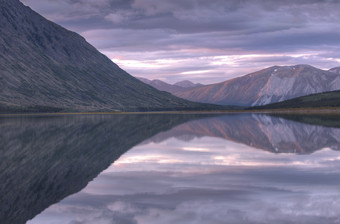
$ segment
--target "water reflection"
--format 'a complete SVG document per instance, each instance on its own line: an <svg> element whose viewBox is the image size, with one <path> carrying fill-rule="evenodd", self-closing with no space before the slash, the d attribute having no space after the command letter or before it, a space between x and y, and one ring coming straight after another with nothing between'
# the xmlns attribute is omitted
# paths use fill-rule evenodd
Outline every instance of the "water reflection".
<svg viewBox="0 0 340 224"><path fill-rule="evenodd" d="M316 223L339 223L338 209L340 208L340 157L338 152L340 135L339 129L335 128L301 123L276 117L243 114L223 116L199 115L132 115L55 117L4 119L0 120L2 131L1 142L3 142L1 165L1 202L5 202L6 206L2 205L0 223L23 223L27 220L37 216L27 223L152 223ZM56 203L72 193L75 193L60 202ZM49 206L42 214L35 215Z"/></svg>
<svg viewBox="0 0 340 224"><path fill-rule="evenodd" d="M1 142L0 147L0 193L1 206L0 211L0 223L24 223L35 216L50 205L59 201L70 194L80 191L90 181L128 150L137 144L161 131L167 130L176 125L195 118L191 116L161 115L101 115L89 116L63 116L21 117L0 117Z"/></svg>
<svg viewBox="0 0 340 224"><path fill-rule="evenodd" d="M186 123L178 126L169 131L160 133L147 141L160 142L172 136L185 141L189 141L196 137L208 136L221 138L232 141L248 145L252 147L276 153L295 153L302 154L311 153L326 147L335 150L340 150L340 129L331 127L324 127L322 121L329 123L329 117L319 117L318 125L306 124L278 117L263 115L238 114L238 115L221 116L217 117L198 120ZM297 118L306 116L301 116L295 115L296 119Z"/></svg>
<svg viewBox="0 0 340 224"><path fill-rule="evenodd" d="M297 157L291 154L274 154L255 150L246 146L230 142L226 145L225 140L217 140L209 137L205 137L191 142L193 148L209 148L209 152L188 151L184 149L186 145L174 138L164 141L161 145L155 144L142 145L134 148L127 153L114 165L101 174L82 191L51 207L34 219L32 223L96 223L156 223L194 223L198 224L213 223L308 223L312 224L327 223L339 223L340 193L339 167L340 163L337 152L330 150L323 150L311 155L301 155ZM137 160L133 158L147 156L145 160Z"/></svg>

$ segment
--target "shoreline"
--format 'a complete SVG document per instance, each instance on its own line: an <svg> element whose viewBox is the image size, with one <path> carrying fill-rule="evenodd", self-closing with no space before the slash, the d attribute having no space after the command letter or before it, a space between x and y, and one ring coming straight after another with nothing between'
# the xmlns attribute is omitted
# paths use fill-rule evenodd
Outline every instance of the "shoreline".
<svg viewBox="0 0 340 224"><path fill-rule="evenodd" d="M276 109L265 109L261 110L257 109L224 110L200 111L143 111L137 112L139 111L129 112L89 112L51 112L21 113L0 113L0 117L15 116L51 116L72 115L125 115L148 114L184 114L182 115L189 114L239 114L243 113L247 114L251 113L258 114L298 114L302 115L305 114L327 115L331 114L335 115L340 114L340 108L298 108Z"/></svg>

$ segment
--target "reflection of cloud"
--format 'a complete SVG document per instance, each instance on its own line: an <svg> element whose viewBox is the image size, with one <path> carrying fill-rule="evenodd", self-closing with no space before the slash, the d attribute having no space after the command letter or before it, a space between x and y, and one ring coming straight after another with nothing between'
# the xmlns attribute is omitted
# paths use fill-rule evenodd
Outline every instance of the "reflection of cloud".
<svg viewBox="0 0 340 224"><path fill-rule="evenodd" d="M218 165L237 166L250 166L248 167L255 166L263 167L268 166L281 166L285 164L277 163L266 162L264 163L263 161L259 162L251 161L242 161L242 160L239 156L235 155L230 155L226 156L217 156L213 158L215 164ZM293 164L296 165L303 165L304 163L299 162L298 164L294 162Z"/></svg>
<svg viewBox="0 0 340 224"><path fill-rule="evenodd" d="M129 164L146 163L168 163L170 164L179 163L183 161L173 158L169 158L159 155L139 155L141 156L124 157L113 164L116 166L120 166L122 164Z"/></svg>
<svg viewBox="0 0 340 224"><path fill-rule="evenodd" d="M123 211L125 213L137 213L136 208L133 207L132 204L122 201L117 201L107 205L107 208L112 211L115 212L121 212Z"/></svg>
<svg viewBox="0 0 340 224"><path fill-rule="evenodd" d="M121 161L130 161L118 166L114 165L110 167L80 192L49 208L30 223L43 223L48 220L58 223L136 223L140 224L177 223L213 224L224 223L256 224L277 223L309 223L313 224L326 223L339 223L340 195L338 191L340 184L340 166L338 152L328 149L322 150L309 155L275 154L253 149L247 146L211 137L204 137L199 139L195 139L188 143L171 138L157 144L151 143L137 146L121 157L117 164ZM163 160L168 160L167 164L159 162ZM171 160L175 158L182 163Z"/></svg>
<svg viewBox="0 0 340 224"><path fill-rule="evenodd" d="M308 185L304 185L303 190L290 191L284 190L285 186L276 184L277 187L265 187L254 186L254 181L242 182L249 179L244 179L236 176L232 179L226 178L226 173L214 175L214 181L211 188L199 189L197 183L201 183L203 176L193 178L197 181L183 190L169 187L163 188L163 193L152 193L153 182L163 181L167 179L175 180L187 184L190 177L185 179L175 178L171 175L162 174L152 179L148 193L143 193L145 189L139 189L135 194L109 195L98 196L83 194L78 195L50 208L50 213L57 213L54 218L57 218L57 214L62 211L59 216L68 217L68 221L58 223L67 223L74 218L81 223L107 223L111 220L115 220L115 223L141 223L198 223L274 223L335 223L339 221L337 212L340 207L340 197L338 193L321 188L323 193L317 192L310 192ZM111 182L121 181L113 176ZM53 208L63 208L53 212ZM138 189L138 182L135 182L135 188ZM265 181L262 185L269 184ZM294 181L290 186L295 186ZM79 202L76 205L73 201ZM39 216L37 222L32 223L39 223ZM67 205L72 202L72 206ZM209 179L207 174L205 178Z"/></svg>
<svg viewBox="0 0 340 224"><path fill-rule="evenodd" d="M184 147L181 149L185 151L198 152L208 152L211 150L208 148L204 148L190 147Z"/></svg>

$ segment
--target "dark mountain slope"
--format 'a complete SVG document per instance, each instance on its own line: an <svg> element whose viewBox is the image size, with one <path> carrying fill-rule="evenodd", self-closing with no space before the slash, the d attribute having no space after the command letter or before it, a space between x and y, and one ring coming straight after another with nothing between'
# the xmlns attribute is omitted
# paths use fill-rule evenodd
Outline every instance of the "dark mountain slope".
<svg viewBox="0 0 340 224"><path fill-rule="evenodd" d="M340 107L340 91L331 91L333 92L328 92L316 94L313 94L306 96L296 98L281 102L256 107L248 108L251 109L276 109L297 108L312 108L333 107Z"/></svg>
<svg viewBox="0 0 340 224"><path fill-rule="evenodd" d="M17 0L0 0L0 107L2 111L15 110L27 111L34 110L49 110L85 111L144 110L195 109L203 106L196 103L192 103L157 90L141 82L128 74L89 44L81 36L47 20L27 7Z"/></svg>

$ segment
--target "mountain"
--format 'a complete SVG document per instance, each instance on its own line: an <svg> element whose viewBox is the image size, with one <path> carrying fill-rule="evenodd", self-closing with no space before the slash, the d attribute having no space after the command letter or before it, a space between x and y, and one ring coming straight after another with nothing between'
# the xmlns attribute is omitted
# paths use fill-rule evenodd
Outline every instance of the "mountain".
<svg viewBox="0 0 340 224"><path fill-rule="evenodd" d="M182 87L184 88L186 88L199 87L204 85L199 83L194 83L188 80L184 80L184 81L177 82L174 84L173 85Z"/></svg>
<svg viewBox="0 0 340 224"><path fill-rule="evenodd" d="M0 0L0 112L27 111L128 111L151 110L177 110L205 108L205 106L175 97L165 92L161 92L147 85L131 76L94 48L81 36L62 27L44 18L29 8L25 6L18 0Z"/></svg>
<svg viewBox="0 0 340 224"><path fill-rule="evenodd" d="M145 79L147 78L142 78L138 77L139 80L161 91L165 91L171 93L183 90L185 90L186 89L180 86L174 85L172 85L167 83L163 81L157 79L153 80Z"/></svg>
<svg viewBox="0 0 340 224"><path fill-rule="evenodd" d="M331 72L340 74L340 67L336 67L329 70Z"/></svg>
<svg viewBox="0 0 340 224"><path fill-rule="evenodd" d="M153 81L148 79L147 78L137 77L136 77L138 79L146 84L151 85L149 84Z"/></svg>
<svg viewBox="0 0 340 224"><path fill-rule="evenodd" d="M281 102L266 105L248 108L251 109L275 109L296 108L311 108L340 107L340 91L333 91L331 92L327 92L315 94L313 94L292 99Z"/></svg>
<svg viewBox="0 0 340 224"><path fill-rule="evenodd" d="M153 80L145 79L147 78L138 77L139 80L161 91L165 91L173 94L179 91L184 91L195 87L202 86L204 86L202 84L198 83L193 83L190 81L186 80L178 82L174 84L170 84L163 81L157 79Z"/></svg>
<svg viewBox="0 0 340 224"><path fill-rule="evenodd" d="M240 77L216 84L208 85L187 90L176 92L173 94L182 98L197 102L211 103L225 105L250 106L263 105L286 100L301 96L317 93L336 90L340 90L340 77L338 73L318 69L308 65L297 65L293 66L274 66Z"/></svg>

